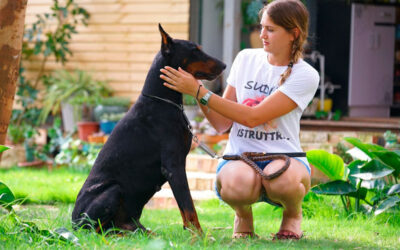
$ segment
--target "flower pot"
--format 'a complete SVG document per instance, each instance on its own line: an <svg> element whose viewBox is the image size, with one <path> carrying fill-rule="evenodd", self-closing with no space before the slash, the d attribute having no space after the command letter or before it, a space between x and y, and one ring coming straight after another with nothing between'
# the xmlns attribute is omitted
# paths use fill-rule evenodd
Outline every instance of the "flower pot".
<svg viewBox="0 0 400 250"><path fill-rule="evenodd" d="M86 122L79 122L77 123L78 127L78 131L79 139L84 141L88 141L88 136L99 131L99 123L97 122L88 122L84 121Z"/></svg>
<svg viewBox="0 0 400 250"><path fill-rule="evenodd" d="M110 134L116 125L118 123L115 121L101 121L100 123L100 127L101 131L102 131L106 134Z"/></svg>
<svg viewBox="0 0 400 250"><path fill-rule="evenodd" d="M37 160L35 161L19 162L18 165L18 167L24 167L39 168L43 168L41 167L47 166L45 162L41 160Z"/></svg>
<svg viewBox="0 0 400 250"><path fill-rule="evenodd" d="M105 140L105 136L103 135L100 136L96 135L89 135L88 138L89 143L98 143L103 144Z"/></svg>

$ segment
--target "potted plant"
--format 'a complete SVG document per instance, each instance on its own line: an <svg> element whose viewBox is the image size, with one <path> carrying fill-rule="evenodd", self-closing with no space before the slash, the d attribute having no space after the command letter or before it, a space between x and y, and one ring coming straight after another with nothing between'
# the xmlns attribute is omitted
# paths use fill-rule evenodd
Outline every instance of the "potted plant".
<svg viewBox="0 0 400 250"><path fill-rule="evenodd" d="M18 166L21 167L41 167L46 164L43 161L37 157L38 153L38 146L36 143L35 138L38 134L38 131L32 126L28 124L22 124L21 127L22 127L24 132L23 133L24 139L23 144L25 152L25 160L23 161L18 162Z"/></svg>
<svg viewBox="0 0 400 250"><path fill-rule="evenodd" d="M78 135L80 140L87 142L89 136L99 131L99 122L94 120L94 109L97 97L83 96L76 96L70 99L70 103L73 108L73 118L76 122L78 129Z"/></svg>
<svg viewBox="0 0 400 250"><path fill-rule="evenodd" d="M64 129L69 132L73 131L76 123L76 113L74 116L74 109L72 104L79 105L84 104L88 101L95 102L96 99L100 99L110 95L111 91L105 82L96 80L91 77L89 73L80 70L76 70L72 73L65 70L57 70L51 75L43 79L47 89L43 99L43 108L40 117L40 122L45 122L50 113L55 114L62 110L62 117ZM79 109L75 108L75 112Z"/></svg>
<svg viewBox="0 0 400 250"><path fill-rule="evenodd" d="M397 134L394 133L389 130L387 130L383 135L383 136L385 140L385 148L390 149L396 149L400 148L400 145L398 143Z"/></svg>
<svg viewBox="0 0 400 250"><path fill-rule="evenodd" d="M100 98L97 100L97 104L94 110L94 116L96 121L100 121L102 116L106 114L108 115L113 114L118 114L125 113L128 109L132 101L128 98L120 97L113 96L113 97Z"/></svg>
<svg viewBox="0 0 400 250"><path fill-rule="evenodd" d="M26 166L39 166L43 165L43 161L37 160L37 147L36 140L37 136L41 134L38 128L38 123L37 121L40 113L40 109L34 108L27 108L24 113L22 110L13 110L10 120L11 121L7 131L8 144L12 145L14 150L10 151L10 155L6 155L4 164L1 165L6 166L14 166L16 165L25 167Z"/></svg>
<svg viewBox="0 0 400 250"><path fill-rule="evenodd" d="M115 126L118 122L120 120L124 117L126 113L124 112L120 112L122 113L104 113L100 118L100 127L101 131L105 133L107 135L111 133Z"/></svg>
<svg viewBox="0 0 400 250"><path fill-rule="evenodd" d="M183 94L183 103L184 111L189 120L189 121L193 121L198 114L199 110L195 97L185 94Z"/></svg>

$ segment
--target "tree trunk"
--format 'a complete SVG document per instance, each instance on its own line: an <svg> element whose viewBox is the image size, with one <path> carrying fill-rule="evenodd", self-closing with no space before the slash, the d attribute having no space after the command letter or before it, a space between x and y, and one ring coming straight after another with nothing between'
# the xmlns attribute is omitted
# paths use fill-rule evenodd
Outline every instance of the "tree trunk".
<svg viewBox="0 0 400 250"><path fill-rule="evenodd" d="M27 4L27 0L0 0L0 145L4 145L5 141L9 122L11 116L14 98L17 85L17 79L19 74L24 26L26 8Z"/></svg>

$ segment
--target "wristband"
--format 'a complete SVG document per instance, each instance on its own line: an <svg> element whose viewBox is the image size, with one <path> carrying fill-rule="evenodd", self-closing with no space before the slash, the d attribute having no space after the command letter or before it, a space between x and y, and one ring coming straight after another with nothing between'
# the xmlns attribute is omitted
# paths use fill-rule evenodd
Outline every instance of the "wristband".
<svg viewBox="0 0 400 250"><path fill-rule="evenodd" d="M200 88L203 86L200 84L199 85L196 95L195 99L198 100L198 96L200 92Z"/></svg>
<svg viewBox="0 0 400 250"><path fill-rule="evenodd" d="M209 91L200 99L200 102L201 104L206 106L207 105L208 105L209 98L213 95L213 92Z"/></svg>

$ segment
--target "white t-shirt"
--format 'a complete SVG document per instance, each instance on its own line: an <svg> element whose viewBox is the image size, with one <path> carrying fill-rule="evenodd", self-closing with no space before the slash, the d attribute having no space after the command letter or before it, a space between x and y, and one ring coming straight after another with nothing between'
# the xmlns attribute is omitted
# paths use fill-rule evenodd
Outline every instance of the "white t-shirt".
<svg viewBox="0 0 400 250"><path fill-rule="evenodd" d="M281 86L279 86L280 75L287 69L287 66L274 66L268 63L267 55L269 54L262 49L246 49L239 52L234 61L231 68L227 83L236 89L237 102L251 106L256 105L277 90L286 95L299 106L287 114L254 128L250 128L234 122L230 132L228 144L225 150L224 154L240 154L244 152L267 152L272 153L279 152L302 152L299 139L300 125L300 120L302 113L314 96L319 84L319 75L317 71L306 62L301 59L293 66L291 74ZM299 158L308 164L306 158Z"/></svg>

